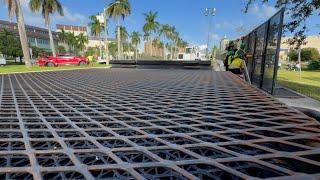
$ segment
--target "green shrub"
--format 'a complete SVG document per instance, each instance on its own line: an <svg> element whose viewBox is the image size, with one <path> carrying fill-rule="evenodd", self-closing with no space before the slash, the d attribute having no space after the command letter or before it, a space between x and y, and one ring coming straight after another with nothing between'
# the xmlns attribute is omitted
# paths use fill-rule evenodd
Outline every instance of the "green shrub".
<svg viewBox="0 0 320 180"><path fill-rule="evenodd" d="M308 69L311 70L316 70L320 69L320 61L311 61L308 65Z"/></svg>

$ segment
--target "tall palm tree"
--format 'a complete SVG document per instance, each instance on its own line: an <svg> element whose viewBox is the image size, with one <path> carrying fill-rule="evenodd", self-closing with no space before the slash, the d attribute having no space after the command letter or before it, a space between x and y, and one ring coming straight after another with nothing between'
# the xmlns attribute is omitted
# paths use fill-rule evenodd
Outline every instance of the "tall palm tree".
<svg viewBox="0 0 320 180"><path fill-rule="evenodd" d="M170 26L168 34L169 34L169 38L171 42L170 49L171 47L170 54L170 58L172 61L173 57L173 55L174 51L173 53L174 44L176 39L177 31L176 33L176 28L174 26Z"/></svg>
<svg viewBox="0 0 320 180"><path fill-rule="evenodd" d="M180 37L179 32L175 31L173 33L173 45L174 49L173 54L173 58L175 58L177 47L178 49L178 44Z"/></svg>
<svg viewBox="0 0 320 180"><path fill-rule="evenodd" d="M81 53L82 51L82 54L84 50L86 46L86 45L88 42L88 37L82 33L80 34L76 37L78 45L78 47Z"/></svg>
<svg viewBox="0 0 320 180"><path fill-rule="evenodd" d="M89 18L91 22L89 24L91 32L91 34L97 38L101 37L100 36L100 34L103 30L103 28L100 23L97 17L95 16L90 16Z"/></svg>
<svg viewBox="0 0 320 180"><path fill-rule="evenodd" d="M141 34L139 32L135 31L133 31L131 35L131 43L134 45L135 49L135 58L137 61L138 57L138 46L141 42Z"/></svg>
<svg viewBox="0 0 320 180"><path fill-rule="evenodd" d="M23 53L24 57L25 64L27 68L30 68L31 66L30 54L29 49L25 27L25 25L23 13L20 3L20 0L4 0L4 4L8 7L9 16L11 19L14 15L15 13L17 22L19 35Z"/></svg>
<svg viewBox="0 0 320 180"><path fill-rule="evenodd" d="M116 29L117 39L119 34L120 34L120 49L123 54L124 47L123 47L127 40L129 36L129 35L125 27L123 26L119 26L121 27ZM120 33L118 33L118 30L120 30Z"/></svg>
<svg viewBox="0 0 320 180"><path fill-rule="evenodd" d="M184 49L188 46L188 42L184 41L183 39L179 38L178 43L179 44L177 44L179 49Z"/></svg>
<svg viewBox="0 0 320 180"><path fill-rule="evenodd" d="M67 34L65 30L63 29L62 31L58 32L58 37L60 42L65 43L67 42Z"/></svg>
<svg viewBox="0 0 320 180"><path fill-rule="evenodd" d="M75 37L74 33L69 32L67 33L66 34L67 38L66 42L68 45L70 51L73 52L75 51L75 48L77 45L78 44L76 36Z"/></svg>
<svg viewBox="0 0 320 180"><path fill-rule="evenodd" d="M149 43L151 43L151 57L153 54L153 44L152 46L153 38L153 34L155 34L158 30L160 25L157 21L158 12L154 12L150 11L147 13L142 14L145 16L145 23L143 27L144 34L145 33L150 35Z"/></svg>
<svg viewBox="0 0 320 180"><path fill-rule="evenodd" d="M52 51L53 56L56 56L55 45L54 47L54 42L51 30L51 24L50 15L56 13L54 12L58 12L61 16L64 16L63 8L59 0L30 0L29 4L30 8L33 12L42 10L42 14L45 20L45 23L47 26L49 34L50 44Z"/></svg>
<svg viewBox="0 0 320 180"><path fill-rule="evenodd" d="M123 21L125 17L131 14L131 7L129 1L130 0L114 0L114 2L110 4L109 5L106 11L107 14L117 22L117 29L118 29L117 33L118 51L118 59L121 59L122 57L122 51L120 51L121 47L121 38L120 29L121 25L120 23L121 17Z"/></svg>
<svg viewBox="0 0 320 180"><path fill-rule="evenodd" d="M165 42L165 40L170 38L171 29L170 25L166 24L162 25L161 25L159 32L159 36L161 37L162 36L164 40ZM165 61L166 59L166 47L164 44L163 49L163 57Z"/></svg>
<svg viewBox="0 0 320 180"><path fill-rule="evenodd" d="M59 42L63 43L64 45L67 44L68 39L68 35L66 31L63 29L62 31L58 32L58 36ZM70 50L70 48L68 45L68 50Z"/></svg>

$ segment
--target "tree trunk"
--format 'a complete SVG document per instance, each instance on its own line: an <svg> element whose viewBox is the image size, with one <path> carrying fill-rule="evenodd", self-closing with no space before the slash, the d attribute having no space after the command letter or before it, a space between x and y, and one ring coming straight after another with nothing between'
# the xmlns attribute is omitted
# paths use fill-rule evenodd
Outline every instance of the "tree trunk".
<svg viewBox="0 0 320 180"><path fill-rule="evenodd" d="M47 25L49 35L50 45L52 52L53 56L56 57L56 54L54 42L51 29L50 17L48 14Z"/></svg>
<svg viewBox="0 0 320 180"><path fill-rule="evenodd" d="M135 57L136 55L135 59L138 60L138 55L137 44L135 47Z"/></svg>
<svg viewBox="0 0 320 180"><path fill-rule="evenodd" d="M121 37L119 36L121 36L120 29L120 18L118 18L117 25L118 26L117 29L118 27L117 34L117 39L118 45L117 43L118 55L118 59L119 61L122 57L121 48L121 43L120 45L121 41Z"/></svg>
<svg viewBox="0 0 320 180"><path fill-rule="evenodd" d="M166 60L166 48L164 44L163 49L163 59Z"/></svg>
<svg viewBox="0 0 320 180"><path fill-rule="evenodd" d="M30 54L29 49L25 27L24 18L22 10L20 4L20 0L16 0L17 4L16 12L16 16L18 28L20 40L23 52L25 64L27 68L30 68L31 66Z"/></svg>
<svg viewBox="0 0 320 180"><path fill-rule="evenodd" d="M104 21L105 36L105 46L106 56L105 54L106 61L109 61L109 55L108 40L108 30L107 21L106 16L107 18L106 14L106 10L104 10L104 19L105 23Z"/></svg>
<svg viewBox="0 0 320 180"><path fill-rule="evenodd" d="M173 60L173 47L172 44L170 48L171 48L170 56L170 60Z"/></svg>
<svg viewBox="0 0 320 180"><path fill-rule="evenodd" d="M153 55L153 42L152 37L150 43L151 41L150 45L151 43L151 48L150 52L151 58Z"/></svg>

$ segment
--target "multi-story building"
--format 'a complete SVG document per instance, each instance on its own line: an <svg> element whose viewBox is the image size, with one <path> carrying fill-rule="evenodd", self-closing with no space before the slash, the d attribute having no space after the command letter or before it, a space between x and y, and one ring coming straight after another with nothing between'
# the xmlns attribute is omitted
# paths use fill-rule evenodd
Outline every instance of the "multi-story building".
<svg viewBox="0 0 320 180"><path fill-rule="evenodd" d="M48 51L51 51L49 37L48 30L46 29L33 26L26 25L26 28L27 38L30 46L33 46L44 49ZM6 29L7 30L17 36L19 36L17 24L11 22L0 20L0 30ZM56 45L58 42L58 37L57 33L53 32L52 31L54 42Z"/></svg>
<svg viewBox="0 0 320 180"><path fill-rule="evenodd" d="M56 30L57 32L61 32L63 29L65 32L69 32L74 33L75 36L77 36L82 33L83 34L86 36L88 36L87 27L83 26L77 26L67 25L57 24L56 26Z"/></svg>
<svg viewBox="0 0 320 180"><path fill-rule="evenodd" d="M287 43L286 44L287 40L291 37L282 37L281 44L280 52L279 54L280 60L286 60L288 58L288 54L290 51L290 50L295 48L295 47ZM301 48L316 48L320 53L320 35L311 35L306 37L306 44L302 45Z"/></svg>

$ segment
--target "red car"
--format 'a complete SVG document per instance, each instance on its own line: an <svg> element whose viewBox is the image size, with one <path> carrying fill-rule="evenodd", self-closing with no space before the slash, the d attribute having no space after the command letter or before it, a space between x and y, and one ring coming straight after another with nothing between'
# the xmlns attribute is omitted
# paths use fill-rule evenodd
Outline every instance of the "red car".
<svg viewBox="0 0 320 180"><path fill-rule="evenodd" d="M58 55L55 57L49 56L51 57L41 57L37 59L37 64L40 66L46 66L51 67L65 65L76 65L83 66L88 64L89 62L87 58L83 57L78 57L67 54L63 54L65 55Z"/></svg>

